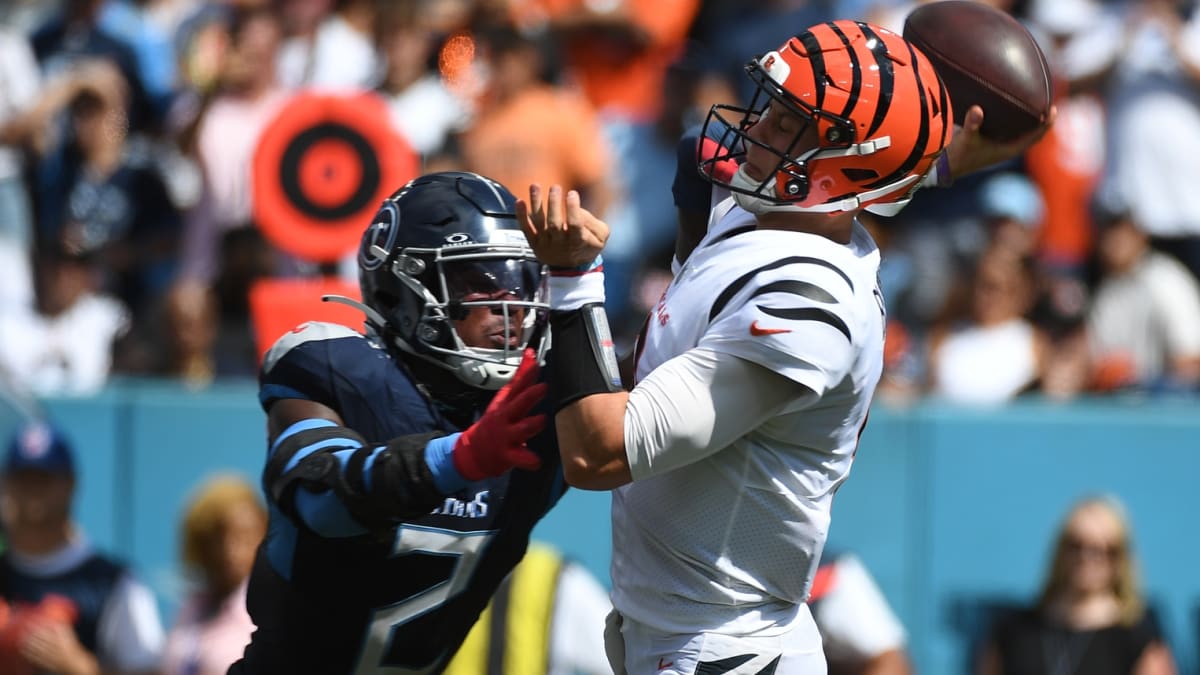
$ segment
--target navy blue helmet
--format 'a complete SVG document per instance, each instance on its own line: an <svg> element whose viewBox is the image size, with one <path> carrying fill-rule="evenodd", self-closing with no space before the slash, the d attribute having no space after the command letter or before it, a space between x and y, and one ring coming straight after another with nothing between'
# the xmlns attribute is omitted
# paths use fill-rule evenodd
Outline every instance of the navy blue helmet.
<svg viewBox="0 0 1200 675"><path fill-rule="evenodd" d="M360 286L370 325L389 345L451 371L464 383L476 389L497 390L511 379L527 346L542 353L548 307L546 267L538 262L515 218L515 196L498 182L469 172L442 172L425 175L411 181L385 200L362 239L358 255ZM484 343L468 344L455 326L476 307L487 307L495 318Z"/></svg>

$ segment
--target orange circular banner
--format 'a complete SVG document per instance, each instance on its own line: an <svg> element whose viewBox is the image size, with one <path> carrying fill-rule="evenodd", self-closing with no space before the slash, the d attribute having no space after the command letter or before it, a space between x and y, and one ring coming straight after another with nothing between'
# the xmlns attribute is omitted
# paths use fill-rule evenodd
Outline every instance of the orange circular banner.
<svg viewBox="0 0 1200 675"><path fill-rule="evenodd" d="M333 262L353 251L381 202L418 172L418 158L398 132L392 127L385 101L374 93L338 94L306 92L293 97L263 133L256 149L253 166L254 219L267 237L282 250L312 262Z"/></svg>

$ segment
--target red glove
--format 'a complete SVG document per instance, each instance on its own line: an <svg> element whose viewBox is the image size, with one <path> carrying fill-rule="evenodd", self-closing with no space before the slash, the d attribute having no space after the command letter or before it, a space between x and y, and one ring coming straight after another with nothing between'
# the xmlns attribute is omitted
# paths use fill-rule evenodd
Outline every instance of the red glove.
<svg viewBox="0 0 1200 675"><path fill-rule="evenodd" d="M541 431L546 425L546 414L529 416L530 411L545 397L548 385L536 382L539 369L534 349L526 349L521 364L512 380L496 394L480 419L460 435L453 449L452 456L454 467L465 480L472 481L500 475L514 467L529 470L539 468L541 459L525 445L526 441Z"/></svg>

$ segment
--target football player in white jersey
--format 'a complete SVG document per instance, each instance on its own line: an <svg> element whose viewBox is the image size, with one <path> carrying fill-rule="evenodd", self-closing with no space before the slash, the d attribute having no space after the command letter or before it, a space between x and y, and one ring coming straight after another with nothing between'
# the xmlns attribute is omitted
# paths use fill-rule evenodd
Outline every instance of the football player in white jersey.
<svg viewBox="0 0 1200 675"><path fill-rule="evenodd" d="M805 603L827 534L832 497L848 474L880 372L885 318L877 280L879 250L855 217L863 209L886 215L898 212L930 173L952 137L951 100L929 61L896 34L863 22L839 21L816 25L746 66L760 92L746 109L715 105L706 124L720 141L701 145L700 170L716 187L706 234L685 261L676 261L675 278L647 323L638 347L635 387L623 391L603 314L602 267L596 259L608 227L581 207L578 195L551 186L546 202L536 185L517 213L539 258L554 267L549 376L566 479L578 488L613 489L613 619L610 639L614 670L632 675L722 673L825 673L819 635Z"/></svg>

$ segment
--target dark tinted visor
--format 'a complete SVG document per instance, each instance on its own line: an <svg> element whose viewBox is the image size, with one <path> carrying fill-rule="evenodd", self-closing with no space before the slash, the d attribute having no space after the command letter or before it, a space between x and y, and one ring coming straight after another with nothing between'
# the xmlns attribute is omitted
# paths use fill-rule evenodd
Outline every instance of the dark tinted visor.
<svg viewBox="0 0 1200 675"><path fill-rule="evenodd" d="M447 261L441 264L449 295L447 302L473 302L493 300L532 302L536 300L541 282L541 265L534 260L504 259L490 260Z"/></svg>

